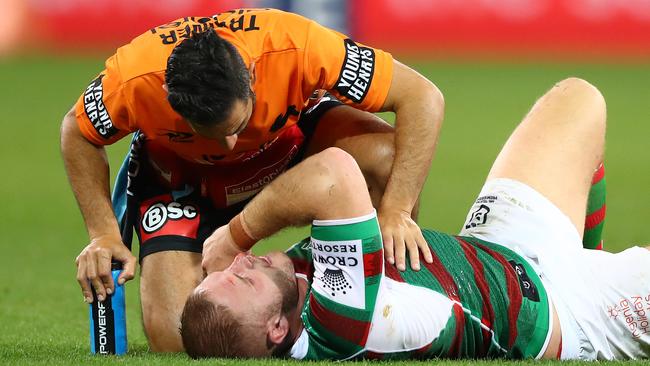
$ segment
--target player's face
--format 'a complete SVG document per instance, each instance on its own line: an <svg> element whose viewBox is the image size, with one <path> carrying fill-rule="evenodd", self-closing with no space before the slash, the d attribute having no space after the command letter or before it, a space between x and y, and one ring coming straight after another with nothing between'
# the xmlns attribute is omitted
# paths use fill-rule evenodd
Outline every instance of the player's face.
<svg viewBox="0 0 650 366"><path fill-rule="evenodd" d="M230 151L234 149L238 136L247 126L253 111L254 101L254 97L243 100L238 99L234 102L229 116L222 122L214 126L209 127L196 125L190 123L191 128L198 134L205 138L217 140L221 146Z"/></svg>
<svg viewBox="0 0 650 366"><path fill-rule="evenodd" d="M295 307L297 300L297 288L294 269L291 260L283 253L275 252L261 257L250 255L241 254L237 256L229 268L221 272L214 272L207 276L195 291L206 291L208 298L212 301L226 306L234 312L246 319L252 319L252 316L267 314L270 309L276 308L279 302L283 308L288 307Z"/></svg>

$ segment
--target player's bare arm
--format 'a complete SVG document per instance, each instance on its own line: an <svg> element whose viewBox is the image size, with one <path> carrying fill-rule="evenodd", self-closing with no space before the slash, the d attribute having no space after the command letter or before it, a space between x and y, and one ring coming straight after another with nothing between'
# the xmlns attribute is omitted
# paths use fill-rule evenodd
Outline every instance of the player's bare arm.
<svg viewBox="0 0 650 366"><path fill-rule="evenodd" d="M394 111L396 116L395 127L395 155L392 171L385 190L378 213L384 244L386 259L391 263L396 263L398 269L405 270L405 253L408 249L412 269L419 270L419 249L423 252L425 260L431 262L431 254L418 226L412 219L412 210L417 201L430 167L444 115L444 100L442 94L435 85L415 71L395 60L393 80L382 110Z"/></svg>
<svg viewBox="0 0 650 366"><path fill-rule="evenodd" d="M202 266L207 273L223 270L230 265L237 254L247 251L259 240L272 235L285 227L309 225L314 219L332 220L365 215L374 211L372 205L363 175L352 157L341 149L330 148L307 159L275 180L252 200L242 212L233 219L230 224L217 229L204 244L204 252L213 252L210 256L204 254Z"/></svg>
<svg viewBox="0 0 650 366"><path fill-rule="evenodd" d="M91 285L95 290L100 301L115 290L111 272L111 262L113 258L123 263L124 269L118 280L121 284L133 278L135 267L135 258L122 242L117 223L113 212L109 195L109 171L105 149L92 144L82 135L76 122L73 108L64 118L61 127L61 150L70 183L86 224L90 242L76 259L77 269L77 279L81 287L85 302L92 302L93 298Z"/></svg>

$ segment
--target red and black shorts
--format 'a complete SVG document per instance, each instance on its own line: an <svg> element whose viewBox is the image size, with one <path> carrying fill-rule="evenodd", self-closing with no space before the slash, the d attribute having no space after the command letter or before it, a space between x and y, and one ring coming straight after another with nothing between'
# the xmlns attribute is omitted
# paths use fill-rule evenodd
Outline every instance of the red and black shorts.
<svg viewBox="0 0 650 366"><path fill-rule="evenodd" d="M188 163L168 151L163 151L141 134L134 137L129 154L118 176L113 196L113 205L121 227L124 242L130 246L133 230L137 234L140 244L139 260L150 254L162 251L185 251L201 253L204 240L217 228L228 223L261 189L282 173L302 160L310 139L322 115L330 109L342 104L333 97L327 96L314 106L302 112L298 124L288 128L271 144L253 158L233 164L206 166Z"/></svg>

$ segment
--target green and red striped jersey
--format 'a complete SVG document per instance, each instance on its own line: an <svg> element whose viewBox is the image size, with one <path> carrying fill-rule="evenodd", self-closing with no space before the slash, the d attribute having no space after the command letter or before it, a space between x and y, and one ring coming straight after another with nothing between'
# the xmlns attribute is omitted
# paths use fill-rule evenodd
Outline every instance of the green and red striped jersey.
<svg viewBox="0 0 650 366"><path fill-rule="evenodd" d="M310 360L376 358L384 359L469 358L493 357L512 358L533 358L541 356L550 337L550 314L548 297L539 277L524 258L504 246L468 237L459 237L428 230L422 231L432 251L434 261L430 265L421 259L422 270L398 272L393 265L384 263L382 239L375 214L347 221L314 221L311 237L293 246L287 253L293 260L297 273L306 275L312 283L302 313L304 330L291 350L292 357Z"/></svg>

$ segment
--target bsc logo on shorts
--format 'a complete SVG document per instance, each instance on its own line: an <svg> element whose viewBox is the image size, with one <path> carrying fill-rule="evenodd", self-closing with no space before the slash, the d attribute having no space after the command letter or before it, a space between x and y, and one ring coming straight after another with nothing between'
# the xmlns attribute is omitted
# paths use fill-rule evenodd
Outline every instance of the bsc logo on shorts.
<svg viewBox="0 0 650 366"><path fill-rule="evenodd" d="M188 204L184 205L178 202L171 202L167 204L162 202L158 202L149 207L143 215L142 220L142 228L147 233L152 233L163 227L168 220L192 219L198 216L196 207Z"/></svg>

